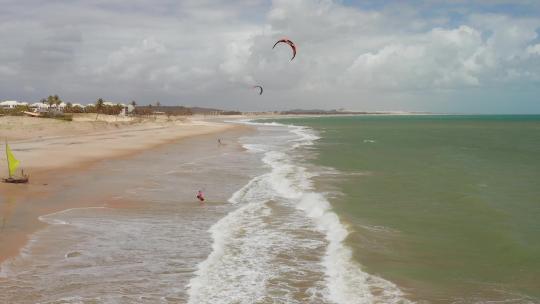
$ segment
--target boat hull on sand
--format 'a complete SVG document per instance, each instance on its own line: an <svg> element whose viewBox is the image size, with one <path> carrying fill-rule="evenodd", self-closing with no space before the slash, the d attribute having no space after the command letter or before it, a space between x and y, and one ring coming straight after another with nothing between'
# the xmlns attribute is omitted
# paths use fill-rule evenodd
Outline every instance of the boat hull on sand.
<svg viewBox="0 0 540 304"><path fill-rule="evenodd" d="M25 177L12 177L4 178L1 180L5 183L28 183L29 179L26 175Z"/></svg>

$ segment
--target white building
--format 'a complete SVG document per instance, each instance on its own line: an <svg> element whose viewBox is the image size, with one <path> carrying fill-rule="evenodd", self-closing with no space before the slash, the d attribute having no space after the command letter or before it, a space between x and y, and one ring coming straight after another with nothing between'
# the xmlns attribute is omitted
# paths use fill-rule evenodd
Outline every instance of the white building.
<svg viewBox="0 0 540 304"><path fill-rule="evenodd" d="M33 103L28 106L32 109L33 109L34 112L44 112L48 110L49 106L48 104L43 104L45 103L36 102L38 103Z"/></svg>
<svg viewBox="0 0 540 304"><path fill-rule="evenodd" d="M28 103L24 102L20 102L12 100L8 100L6 101L0 102L0 107L3 108L15 108L16 106L23 105L28 105Z"/></svg>
<svg viewBox="0 0 540 304"><path fill-rule="evenodd" d="M127 116L133 112L135 108L133 105L129 104L128 105L120 104L122 105L122 109L119 115L122 116Z"/></svg>
<svg viewBox="0 0 540 304"><path fill-rule="evenodd" d="M46 109L50 106L47 104L41 103L39 102L35 102L37 103L33 103L29 105L30 108L39 109Z"/></svg>

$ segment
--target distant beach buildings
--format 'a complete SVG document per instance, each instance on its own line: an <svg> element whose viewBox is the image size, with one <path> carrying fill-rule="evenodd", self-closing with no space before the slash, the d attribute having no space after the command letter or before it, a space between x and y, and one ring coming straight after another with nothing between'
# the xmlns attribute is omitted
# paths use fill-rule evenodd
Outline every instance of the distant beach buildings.
<svg viewBox="0 0 540 304"><path fill-rule="evenodd" d="M21 102L10 100L5 100L7 101L0 102L0 107L3 108L14 108L18 106L26 106L29 104L26 102Z"/></svg>
<svg viewBox="0 0 540 304"><path fill-rule="evenodd" d="M37 103L33 103L28 106L32 109L48 109L49 105L47 104L41 103L35 102Z"/></svg>
<svg viewBox="0 0 540 304"><path fill-rule="evenodd" d="M51 104L44 102L36 102L32 103L15 101L16 100L8 100L0 102L0 108L5 109L13 109L19 107L27 107L31 110L36 113L53 111L54 112L63 112L68 107L73 108L77 107L81 109L85 109L89 105L85 105L78 103L73 103L73 104L62 102L59 104ZM105 106L118 106L122 107L120 115L126 115L130 114L134 111L135 107L129 103L128 105L121 103L114 103L105 101L103 104ZM95 106L91 104L90 106Z"/></svg>
<svg viewBox="0 0 540 304"><path fill-rule="evenodd" d="M101 98L94 104L82 104L62 101L57 94L42 99L38 102L21 102L13 100L0 101L0 116L9 115L26 115L35 117L58 118L66 118L71 117L75 114L90 113L98 114L136 117L135 116L145 117L172 116L204 115L214 116L229 115L265 115L284 114L281 112L243 112L231 110L225 110L213 108L173 105L163 105L158 101L152 104L138 105L134 100L128 104L106 101ZM308 114L312 112L305 113L303 112L299 114Z"/></svg>

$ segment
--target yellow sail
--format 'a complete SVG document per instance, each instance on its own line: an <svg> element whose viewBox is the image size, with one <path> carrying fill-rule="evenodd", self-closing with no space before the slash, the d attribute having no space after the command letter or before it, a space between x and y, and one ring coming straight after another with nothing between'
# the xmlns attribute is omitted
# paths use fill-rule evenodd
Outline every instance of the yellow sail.
<svg viewBox="0 0 540 304"><path fill-rule="evenodd" d="M11 176L14 175L16 170L19 166L20 162L14 156L8 144L6 142L6 154L8 162L9 175Z"/></svg>

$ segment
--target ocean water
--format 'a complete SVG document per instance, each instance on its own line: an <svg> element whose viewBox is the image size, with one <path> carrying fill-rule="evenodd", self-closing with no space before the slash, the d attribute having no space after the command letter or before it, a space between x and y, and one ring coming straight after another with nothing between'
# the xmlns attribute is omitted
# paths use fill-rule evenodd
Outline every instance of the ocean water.
<svg viewBox="0 0 540 304"><path fill-rule="evenodd" d="M324 174L313 178L313 187L320 193L326 193L330 207L349 234L341 244L352 250L353 260L363 272L383 278L396 285L411 300L430 303L540 303L540 116L357 116L353 117L325 117L277 120L281 124L304 126L319 137L310 147L312 155L306 162L334 173Z"/></svg>

